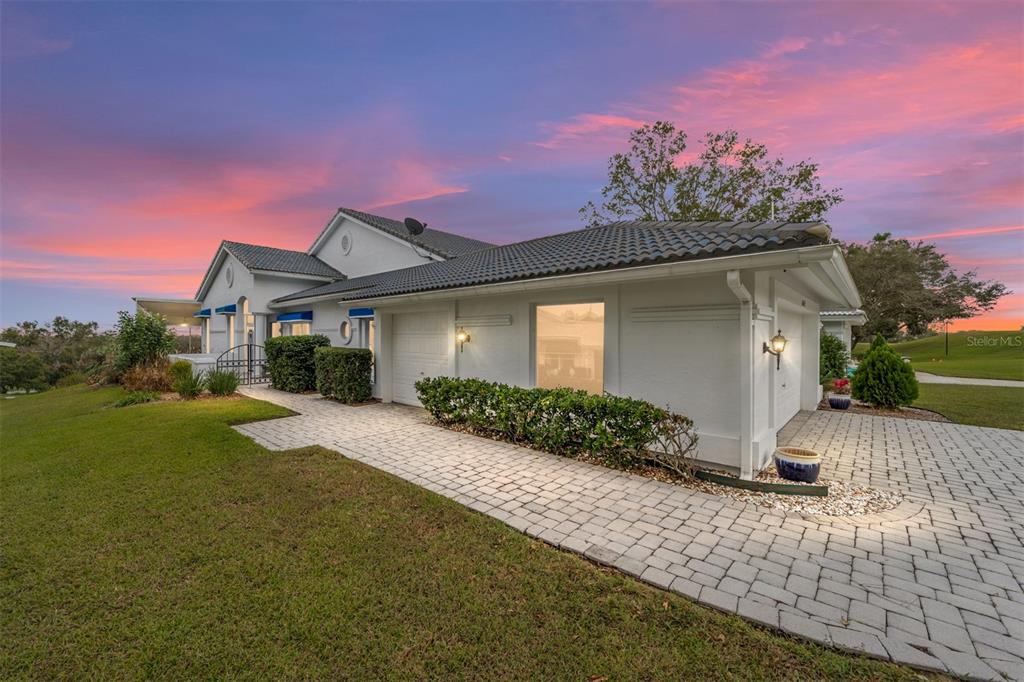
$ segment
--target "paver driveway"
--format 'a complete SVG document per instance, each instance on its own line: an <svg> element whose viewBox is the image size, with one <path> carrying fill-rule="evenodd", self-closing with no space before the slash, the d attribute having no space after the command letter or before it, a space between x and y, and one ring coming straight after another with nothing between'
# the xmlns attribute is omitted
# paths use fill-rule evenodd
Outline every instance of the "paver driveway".
<svg viewBox="0 0 1024 682"><path fill-rule="evenodd" d="M806 518L768 510L609 469L432 426L423 411L395 405L348 407L313 396L288 394L261 387L244 389L244 394L292 408L299 416L237 426L237 430L273 450L319 444L439 493L548 542L618 568L651 583L778 629L846 649L973 678L1024 680L1024 497L1024 434L1011 431L831 412L801 413L780 435L783 443L815 448L825 454L827 475L903 490L907 498L899 508L881 515L853 519Z"/></svg>

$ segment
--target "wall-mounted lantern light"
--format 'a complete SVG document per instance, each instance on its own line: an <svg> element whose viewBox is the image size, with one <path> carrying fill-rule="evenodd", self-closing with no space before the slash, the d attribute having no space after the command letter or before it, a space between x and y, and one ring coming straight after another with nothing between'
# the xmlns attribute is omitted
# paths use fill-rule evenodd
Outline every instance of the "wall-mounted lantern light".
<svg viewBox="0 0 1024 682"><path fill-rule="evenodd" d="M788 339L782 335L781 328L777 334L769 342L763 343L763 353L768 353L774 355L777 359L777 371L780 367L781 363L781 355L784 351L788 342Z"/></svg>
<svg viewBox="0 0 1024 682"><path fill-rule="evenodd" d="M455 338L460 348L460 352L462 352L465 343L470 342L471 338L470 334L461 326L456 330Z"/></svg>

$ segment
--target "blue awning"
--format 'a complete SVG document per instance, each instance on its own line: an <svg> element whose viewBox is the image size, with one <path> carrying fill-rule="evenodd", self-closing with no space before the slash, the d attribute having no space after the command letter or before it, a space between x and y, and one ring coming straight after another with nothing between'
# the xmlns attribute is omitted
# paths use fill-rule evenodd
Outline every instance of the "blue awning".
<svg viewBox="0 0 1024 682"><path fill-rule="evenodd" d="M198 318L209 318L211 315L211 308L206 308L201 310L196 311L193 315L193 317Z"/></svg>
<svg viewBox="0 0 1024 682"><path fill-rule="evenodd" d="M374 308L350 308L348 311L348 318L374 318Z"/></svg>
<svg viewBox="0 0 1024 682"><path fill-rule="evenodd" d="M218 314L236 314L236 304L231 304L229 305L221 306L216 308L215 311Z"/></svg>
<svg viewBox="0 0 1024 682"><path fill-rule="evenodd" d="M302 311L300 312L291 312L278 314L276 317L277 322L308 321L312 321L313 317L312 311Z"/></svg>

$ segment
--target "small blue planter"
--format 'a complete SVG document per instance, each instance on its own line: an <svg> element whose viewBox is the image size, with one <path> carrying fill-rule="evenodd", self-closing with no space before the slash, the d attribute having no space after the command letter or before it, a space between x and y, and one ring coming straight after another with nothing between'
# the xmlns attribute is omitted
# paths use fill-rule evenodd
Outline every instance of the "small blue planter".
<svg viewBox="0 0 1024 682"><path fill-rule="evenodd" d="M821 459L820 454L810 450L799 448L784 447L776 449L774 458L778 475L787 480L798 481L808 483L816 482L820 473Z"/></svg>
<svg viewBox="0 0 1024 682"><path fill-rule="evenodd" d="M829 396L828 399L829 406L833 409L842 410L848 409L851 405L851 399L844 396Z"/></svg>

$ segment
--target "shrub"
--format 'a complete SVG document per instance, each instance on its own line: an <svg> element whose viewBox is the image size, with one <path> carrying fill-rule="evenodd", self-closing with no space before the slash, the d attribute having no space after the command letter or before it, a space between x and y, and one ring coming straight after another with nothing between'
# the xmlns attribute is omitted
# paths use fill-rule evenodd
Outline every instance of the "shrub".
<svg viewBox="0 0 1024 682"><path fill-rule="evenodd" d="M227 371L218 370L210 372L207 376L207 388L211 394L219 396L227 396L232 394L237 390L239 383L238 377L234 373Z"/></svg>
<svg viewBox="0 0 1024 682"><path fill-rule="evenodd" d="M117 354L116 365L119 370L124 371L137 366L154 363L175 349L175 334L167 328L165 318L139 310L134 316L124 311L119 311L116 328L117 340Z"/></svg>
<svg viewBox="0 0 1024 682"><path fill-rule="evenodd" d="M174 388L181 398L187 400L193 399L199 396L206 387L207 379L205 373L199 372L197 373L191 373L186 377L179 380L175 383Z"/></svg>
<svg viewBox="0 0 1024 682"><path fill-rule="evenodd" d="M178 360L170 364L169 372L173 386L178 381L185 378L189 375L193 373L193 364L186 360Z"/></svg>
<svg viewBox="0 0 1024 682"><path fill-rule="evenodd" d="M850 358L845 345L840 339L822 330L820 337L820 363L819 372L821 381L845 377Z"/></svg>
<svg viewBox="0 0 1024 682"><path fill-rule="evenodd" d="M673 414L646 401L610 395L592 395L582 391L565 388L551 389L527 389L479 380L440 377L423 379L416 383L416 390L423 405L439 423L528 445L560 455L575 456L586 454L610 466L627 468L649 460L681 473L688 469L697 444L697 436L690 418Z"/></svg>
<svg viewBox="0 0 1024 682"><path fill-rule="evenodd" d="M5 393L11 390L45 390L48 386L45 380L46 370L42 361L34 353L14 348L0 347L0 392Z"/></svg>
<svg viewBox="0 0 1024 682"><path fill-rule="evenodd" d="M57 315L51 322L41 325L36 322L24 321L0 331L0 340L16 343L18 351L27 351L39 358L45 369L44 382L56 385L61 378L76 371L88 375L93 374L104 361L107 351L114 338L112 333L99 334L97 322L79 322Z"/></svg>
<svg viewBox="0 0 1024 682"><path fill-rule="evenodd" d="M122 374L121 383L127 391L149 391L166 392L172 390L172 381L169 371L169 364L165 357L140 365L132 367Z"/></svg>
<svg viewBox="0 0 1024 682"><path fill-rule="evenodd" d="M328 337L321 335L302 335L304 336L276 337L268 339L265 344L268 371L274 388L295 393L313 390L316 388L316 377L314 353L317 348L331 346Z"/></svg>
<svg viewBox="0 0 1024 682"><path fill-rule="evenodd" d="M64 388L77 385L84 384L89 382L89 377L82 372L74 371L61 377L56 381L55 386L59 388Z"/></svg>
<svg viewBox="0 0 1024 682"><path fill-rule="evenodd" d="M114 403L113 407L118 408L155 401L159 399L160 394L153 391L136 391L128 393Z"/></svg>
<svg viewBox="0 0 1024 682"><path fill-rule="evenodd" d="M353 348L317 347L314 354L316 373L316 387L323 396L334 398L346 403L357 403L369 400L372 396L371 372L372 362L372 353L369 349Z"/></svg>
<svg viewBox="0 0 1024 682"><path fill-rule="evenodd" d="M882 336L877 336L854 374L851 384L853 397L878 407L895 407L910 404L918 398L919 387L911 365L903 361L899 354L888 345Z"/></svg>

